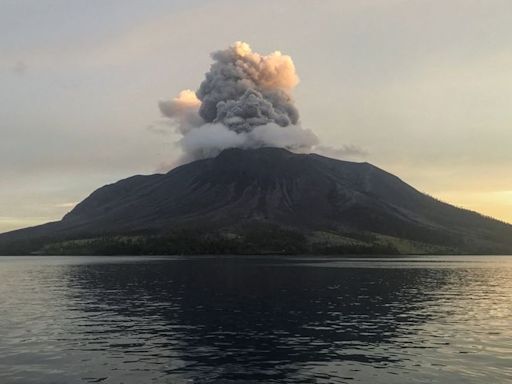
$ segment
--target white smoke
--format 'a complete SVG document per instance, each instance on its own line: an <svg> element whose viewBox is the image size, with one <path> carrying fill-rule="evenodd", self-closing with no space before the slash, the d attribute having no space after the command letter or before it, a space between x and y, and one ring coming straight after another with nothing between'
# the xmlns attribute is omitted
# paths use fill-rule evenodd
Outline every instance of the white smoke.
<svg viewBox="0 0 512 384"><path fill-rule="evenodd" d="M291 93L299 81L292 58L277 51L268 55L261 55L252 51L247 43L237 42L226 50L214 52L211 57L214 61L197 91L184 90L175 98L170 101L162 101L158 104L162 114L170 119L177 132L184 136L177 142L184 152L186 161L216 156L222 150L233 147L246 148L255 148L267 146L281 147L296 151L306 152L319 142L313 131L302 128L299 124L299 113L294 105Z"/></svg>
<svg viewBox="0 0 512 384"><path fill-rule="evenodd" d="M215 123L208 123L191 131L182 138L179 143L185 154L183 162L204 158L214 157L224 149L233 148L242 148L277 147L286 148L294 151L301 152L317 143L317 138L311 131L303 129L299 126L293 125L282 127L274 123L270 123L254 127L251 131L238 133L223 124Z"/></svg>
<svg viewBox="0 0 512 384"><path fill-rule="evenodd" d="M366 150L354 145L344 145L340 147L327 146L323 145L318 145L314 147L314 151L325 156L345 160L357 160L365 158L368 154Z"/></svg>
<svg viewBox="0 0 512 384"><path fill-rule="evenodd" d="M180 92L179 95L170 101L159 101L159 108L163 115L171 119L180 134L185 135L195 128L199 127L204 124L204 120L199 116L198 112L201 105L200 101L196 96L195 92L188 89Z"/></svg>

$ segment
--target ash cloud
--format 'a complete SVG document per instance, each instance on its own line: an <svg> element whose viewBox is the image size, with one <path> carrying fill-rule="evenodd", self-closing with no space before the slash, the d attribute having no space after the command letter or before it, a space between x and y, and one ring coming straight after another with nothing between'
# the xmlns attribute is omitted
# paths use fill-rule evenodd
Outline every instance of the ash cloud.
<svg viewBox="0 0 512 384"><path fill-rule="evenodd" d="M159 101L159 108L162 114L172 120L172 121L180 134L185 135L195 128L202 126L206 122L198 114L201 103L192 90L187 89L180 92L179 95L170 101Z"/></svg>
<svg viewBox="0 0 512 384"><path fill-rule="evenodd" d="M214 62L197 92L197 96L201 101L199 112L200 116L207 122L220 122L237 132L248 132L253 127L273 122L282 127L298 123L299 115L294 105L290 94L299 81L292 59L278 51L266 56L252 52L248 44L242 42L238 42L226 50L213 53Z"/></svg>
<svg viewBox="0 0 512 384"><path fill-rule="evenodd" d="M185 90L172 100L159 102L160 112L170 120L175 129L182 137L178 143L185 155L183 161L187 161L214 156L224 149L235 147L246 148L256 148L266 146L274 146L302 152L310 151L318 142L316 135L311 131L301 127L299 123L299 113L293 102L292 91L299 81L292 58L277 51L268 55L262 55L252 51L247 43L237 42L229 48L215 52L211 56L214 61L197 91Z"/></svg>

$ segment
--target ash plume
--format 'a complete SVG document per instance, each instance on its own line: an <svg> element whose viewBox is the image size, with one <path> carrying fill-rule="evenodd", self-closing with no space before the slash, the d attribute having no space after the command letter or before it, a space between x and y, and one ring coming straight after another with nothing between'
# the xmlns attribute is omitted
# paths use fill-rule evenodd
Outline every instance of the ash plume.
<svg viewBox="0 0 512 384"><path fill-rule="evenodd" d="M299 113L294 104L291 93L299 81L292 58L277 51L268 55L261 55L252 51L247 43L237 42L229 48L215 52L211 56L214 61L197 91L184 90L175 98L169 101L160 101L159 107L162 114L170 119L177 132L183 136L178 143L184 152L186 161L214 156L224 149L233 147L252 148L267 146L281 147L296 151L308 151L319 142L313 131L302 128L299 123Z"/></svg>
<svg viewBox="0 0 512 384"><path fill-rule="evenodd" d="M220 122L238 132L248 132L252 127L274 122L281 126L287 126L291 124L297 124L299 116L290 95L291 91L299 82L292 59L288 56L275 52L267 56L262 56L252 51L247 43L238 42L226 50L213 53L212 57L215 61L198 90L197 95L201 102L199 113L206 122Z"/></svg>
<svg viewBox="0 0 512 384"><path fill-rule="evenodd" d="M172 120L179 133L186 135L191 130L201 126L205 123L198 113L201 103L192 90L187 89L180 92L179 95L170 101L159 101L159 108L162 114Z"/></svg>

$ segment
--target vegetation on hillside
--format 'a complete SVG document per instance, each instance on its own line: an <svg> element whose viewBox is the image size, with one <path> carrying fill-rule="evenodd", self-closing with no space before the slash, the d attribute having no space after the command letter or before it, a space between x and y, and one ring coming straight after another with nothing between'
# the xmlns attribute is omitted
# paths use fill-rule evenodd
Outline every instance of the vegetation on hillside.
<svg viewBox="0 0 512 384"><path fill-rule="evenodd" d="M72 239L55 241L49 240L34 243L19 242L6 249L1 249L3 254L86 255L188 255L211 254L250 254L254 255L273 254L289 255L298 254L340 255L359 254L382 254L386 255L407 254L460 253L454 249L369 233L352 233L316 232L305 234L296 230L289 229L274 225L255 224L241 229L208 230L204 229L179 229L163 234L102 236L84 239Z"/></svg>

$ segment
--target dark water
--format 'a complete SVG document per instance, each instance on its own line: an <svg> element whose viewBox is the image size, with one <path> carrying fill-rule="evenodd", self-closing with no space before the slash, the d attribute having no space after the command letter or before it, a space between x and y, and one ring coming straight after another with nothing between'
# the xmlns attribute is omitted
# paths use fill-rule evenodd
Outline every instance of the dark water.
<svg viewBox="0 0 512 384"><path fill-rule="evenodd" d="M94 257L64 258L36 257L16 258L2 257L0 261L0 383L272 383L512 383L512 257L445 257L382 259L231 258L102 258Z"/></svg>

